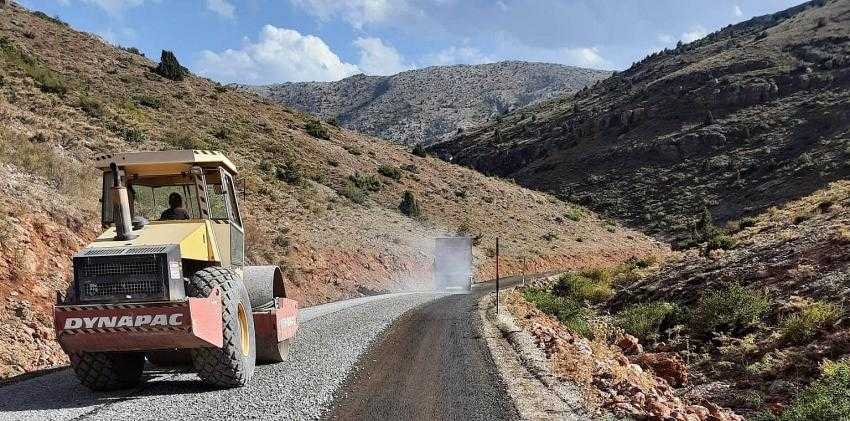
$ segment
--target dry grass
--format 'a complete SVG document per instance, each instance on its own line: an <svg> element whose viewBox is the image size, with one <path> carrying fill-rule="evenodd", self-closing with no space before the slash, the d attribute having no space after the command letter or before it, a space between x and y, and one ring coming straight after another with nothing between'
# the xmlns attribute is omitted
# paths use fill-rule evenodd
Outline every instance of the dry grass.
<svg viewBox="0 0 850 421"><path fill-rule="evenodd" d="M95 180L95 174L93 170L82 165L74 158L61 155L48 143L37 143L12 133L6 129L0 129L0 161L14 166L24 172L42 177L61 194L82 199L83 198L92 198L91 187Z"/></svg>

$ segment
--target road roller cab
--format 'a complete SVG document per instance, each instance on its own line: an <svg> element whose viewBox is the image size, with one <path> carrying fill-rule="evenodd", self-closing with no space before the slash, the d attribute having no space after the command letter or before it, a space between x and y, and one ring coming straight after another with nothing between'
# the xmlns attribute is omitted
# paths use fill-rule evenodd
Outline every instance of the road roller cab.
<svg viewBox="0 0 850 421"><path fill-rule="evenodd" d="M235 182L237 171L230 159L215 151L180 151L123 153L98 157L94 163L102 172L102 234L73 257L73 279L69 290L58 297L54 312L55 333L81 382L91 389L104 390L131 387L139 382L146 360L155 365L191 365L205 382L221 387L241 386L251 379L256 362L283 362L297 327L297 302L287 298L281 270L275 266L247 266L245 259L244 229Z"/></svg>

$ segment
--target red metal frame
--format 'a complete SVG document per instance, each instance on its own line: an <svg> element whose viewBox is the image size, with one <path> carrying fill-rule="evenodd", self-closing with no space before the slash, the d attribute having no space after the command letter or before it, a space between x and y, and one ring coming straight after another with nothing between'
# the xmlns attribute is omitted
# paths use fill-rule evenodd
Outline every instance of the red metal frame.
<svg viewBox="0 0 850 421"><path fill-rule="evenodd" d="M178 348L221 347L223 343L222 332L221 293L216 288L208 298L189 298L185 301L130 304L54 305L54 326L58 342L66 352L140 351ZM271 346L295 336L298 326L297 315L299 302L285 298L276 298L274 308L253 313L257 344Z"/></svg>
<svg viewBox="0 0 850 421"><path fill-rule="evenodd" d="M294 337L298 326L297 316L298 308L298 302L294 300L285 298L276 298L275 308L268 310L255 312L253 313L256 338L258 347L262 344L275 344L290 338Z"/></svg>
<svg viewBox="0 0 850 421"><path fill-rule="evenodd" d="M58 341L66 352L131 351L178 348L221 347L223 343L222 332L221 295L219 290L215 288L209 298L190 298L184 301L134 304L58 305L54 307L54 325Z"/></svg>

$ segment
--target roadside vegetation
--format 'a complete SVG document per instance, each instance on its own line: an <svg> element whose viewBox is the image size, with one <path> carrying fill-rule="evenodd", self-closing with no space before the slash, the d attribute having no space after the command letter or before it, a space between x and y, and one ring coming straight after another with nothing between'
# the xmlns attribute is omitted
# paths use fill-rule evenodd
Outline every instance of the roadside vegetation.
<svg viewBox="0 0 850 421"><path fill-rule="evenodd" d="M553 317L567 330L590 340L612 346L628 346L622 351L636 353L634 361L649 363L644 369L654 370L657 358L670 359L656 374L667 376L678 363L683 373L668 380L673 384L730 379L742 381L743 389L735 393L713 397L717 402L757 420L802 420L847 419L850 414L850 396L846 392L850 378L850 365L846 359L835 362L824 356L813 361L804 357L807 345L833 332L844 311L842 307L830 301L792 298L791 304L776 294L738 282L727 282L695 291L694 299L680 301L665 299L629 301L627 290L663 268L652 265L656 262L633 259L625 264L609 268L598 268L565 273L521 288L522 298L542 312ZM764 381L793 375L812 378L798 390L785 390L786 406L774 406L773 412L767 411L770 382ZM738 231L754 226L757 221L743 221L745 226Z"/></svg>

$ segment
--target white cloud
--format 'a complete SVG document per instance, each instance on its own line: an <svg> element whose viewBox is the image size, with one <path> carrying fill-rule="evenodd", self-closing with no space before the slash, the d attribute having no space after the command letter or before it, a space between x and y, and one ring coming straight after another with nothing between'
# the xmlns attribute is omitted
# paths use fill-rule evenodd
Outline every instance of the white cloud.
<svg viewBox="0 0 850 421"><path fill-rule="evenodd" d="M475 48L466 46L456 47L458 46L451 46L434 54L426 56L424 60L427 65L441 65L464 64L479 64L498 61L485 55Z"/></svg>
<svg viewBox="0 0 850 421"><path fill-rule="evenodd" d="M737 17L739 17L743 16L743 12L739 5L737 5L737 4L733 6L733 15Z"/></svg>
<svg viewBox="0 0 850 421"><path fill-rule="evenodd" d="M404 59L400 53L393 47L384 43L381 39L372 37L366 38L357 38L354 43L360 50L359 68L364 72L371 75L392 75L406 70L410 70L412 66L404 63Z"/></svg>
<svg viewBox="0 0 850 421"><path fill-rule="evenodd" d="M685 32L681 35L681 40L686 43L692 42L705 37L708 33L706 29L700 25L694 25L689 31Z"/></svg>
<svg viewBox="0 0 850 421"><path fill-rule="evenodd" d="M325 21L337 16L342 18L356 28L360 29L366 24L383 22L394 16L410 11L410 6L406 0L289 0L292 4Z"/></svg>
<svg viewBox="0 0 850 421"><path fill-rule="evenodd" d="M601 56L598 47L584 47L582 48L567 48L562 50L562 52L564 59L563 63L570 64L582 67L600 68L608 65L608 62Z"/></svg>
<svg viewBox="0 0 850 421"><path fill-rule="evenodd" d="M661 43L668 44L672 44L678 41L675 37L668 34L659 34L658 33L657 38Z"/></svg>
<svg viewBox="0 0 850 421"><path fill-rule="evenodd" d="M235 18L235 6L226 0L206 0L206 5L207 9L223 17L231 19Z"/></svg>
<svg viewBox="0 0 850 421"><path fill-rule="evenodd" d="M342 61L321 38L310 35L303 35L294 30L267 25L262 28L258 41L253 43L246 38L244 46L239 50L229 49L218 53L207 50L202 51L195 70L200 74L220 81L259 84L275 83L287 81L324 81L337 80L360 72L358 66Z"/></svg>
<svg viewBox="0 0 850 421"><path fill-rule="evenodd" d="M693 42L706 36L708 32L702 25L695 25L687 31L682 33L678 38L668 34L657 34L657 40L663 44L668 45L676 44L680 40L685 43Z"/></svg>

